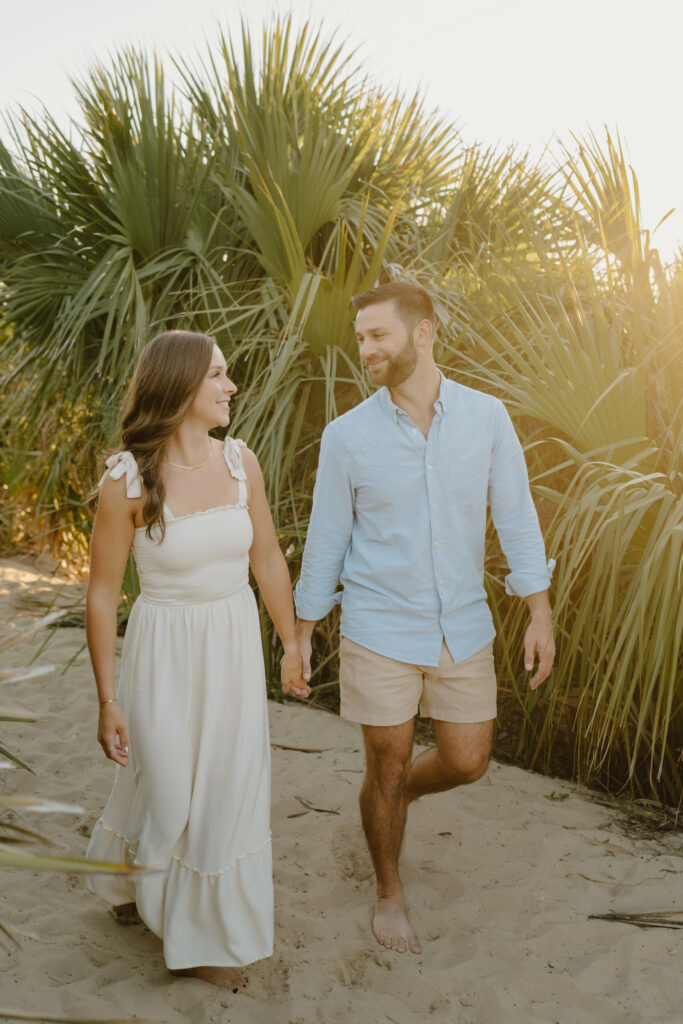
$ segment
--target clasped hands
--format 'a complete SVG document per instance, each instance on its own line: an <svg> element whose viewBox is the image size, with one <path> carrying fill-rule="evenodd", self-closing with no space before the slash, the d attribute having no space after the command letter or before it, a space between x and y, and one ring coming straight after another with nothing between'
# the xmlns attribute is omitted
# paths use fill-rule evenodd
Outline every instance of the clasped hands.
<svg viewBox="0 0 683 1024"><path fill-rule="evenodd" d="M308 678L304 674L304 663L301 654L297 648L285 651L280 663L281 673L281 683L283 693L303 699L307 698L311 692L308 682Z"/></svg>

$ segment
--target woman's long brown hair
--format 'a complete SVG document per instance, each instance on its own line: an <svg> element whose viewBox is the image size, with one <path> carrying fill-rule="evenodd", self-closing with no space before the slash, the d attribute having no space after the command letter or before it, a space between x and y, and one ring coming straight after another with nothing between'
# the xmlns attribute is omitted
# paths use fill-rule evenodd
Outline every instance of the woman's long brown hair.
<svg viewBox="0 0 683 1024"><path fill-rule="evenodd" d="M161 476L162 462L168 440L183 422L211 363L215 339L205 334L176 330L157 335L144 347L137 363L125 401L120 425L121 450L130 451L135 459L144 485L142 510L148 538L154 526L159 525L162 539L165 532L164 508L165 489ZM88 495L88 505L93 512L97 503L97 490Z"/></svg>

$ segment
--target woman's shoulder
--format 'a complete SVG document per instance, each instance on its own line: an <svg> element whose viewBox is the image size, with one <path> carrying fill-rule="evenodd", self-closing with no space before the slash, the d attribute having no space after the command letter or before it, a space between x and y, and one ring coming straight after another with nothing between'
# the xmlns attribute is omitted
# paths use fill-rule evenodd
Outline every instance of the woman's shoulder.
<svg viewBox="0 0 683 1024"><path fill-rule="evenodd" d="M255 455L241 438L234 438L227 435L224 440L224 455L230 471L234 478L245 480L248 470L259 465Z"/></svg>
<svg viewBox="0 0 683 1024"><path fill-rule="evenodd" d="M137 463L131 451L120 451L110 455L105 461L106 469L98 484L99 493L118 494L123 493L125 487L125 496L129 499L137 499L142 497L142 482ZM114 488L112 484L117 481L123 481Z"/></svg>
<svg viewBox="0 0 683 1024"><path fill-rule="evenodd" d="M252 488L262 486L262 473L257 456L246 444L242 439L226 437L224 451L227 464L233 477L248 484L250 494Z"/></svg>

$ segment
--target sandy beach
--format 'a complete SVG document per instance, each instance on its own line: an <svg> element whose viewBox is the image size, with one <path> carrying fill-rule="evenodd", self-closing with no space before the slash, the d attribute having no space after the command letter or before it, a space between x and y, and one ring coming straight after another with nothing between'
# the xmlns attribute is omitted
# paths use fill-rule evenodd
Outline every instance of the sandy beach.
<svg viewBox="0 0 683 1024"><path fill-rule="evenodd" d="M0 920L37 934L9 953L0 952L0 1008L97 1018L135 1017L167 1022L250 1024L407 1024L423 1018L447 1024L681 1024L683 1002L683 932L588 919L591 913L682 911L683 833L645 839L626 835L618 814L568 783L494 763L482 781L461 790L422 800L411 809L402 864L410 915L425 948L421 956L391 954L378 947L369 928L374 878L360 828L357 796L363 769L361 729L328 713L290 704L270 706L273 771L272 821L276 903L275 956L248 968L249 990L238 997L192 979L174 979L165 969L159 940L143 926L121 928L77 876L3 870ZM79 802L84 815L22 816L23 823L46 833L56 844L48 853L81 856L109 792L114 769L95 741L97 707L82 627L59 628L39 660L56 666L52 676L3 687L2 699L37 712L35 724L3 724L3 739L38 772L37 779L20 770L0 774L0 782L7 790ZM82 584L63 584L28 563L0 563L0 611L10 630L39 616L55 595L68 607L83 589ZM26 664L44 637L15 646L6 654L9 664Z"/></svg>

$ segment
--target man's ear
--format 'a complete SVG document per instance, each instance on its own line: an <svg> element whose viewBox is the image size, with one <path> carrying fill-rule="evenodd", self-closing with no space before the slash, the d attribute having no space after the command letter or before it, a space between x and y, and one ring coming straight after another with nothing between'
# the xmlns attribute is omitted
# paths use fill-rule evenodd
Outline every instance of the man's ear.
<svg viewBox="0 0 683 1024"><path fill-rule="evenodd" d="M422 347L429 346L433 343L434 337L434 333L433 326L430 320L424 318L416 326L413 333L413 339L416 344Z"/></svg>

